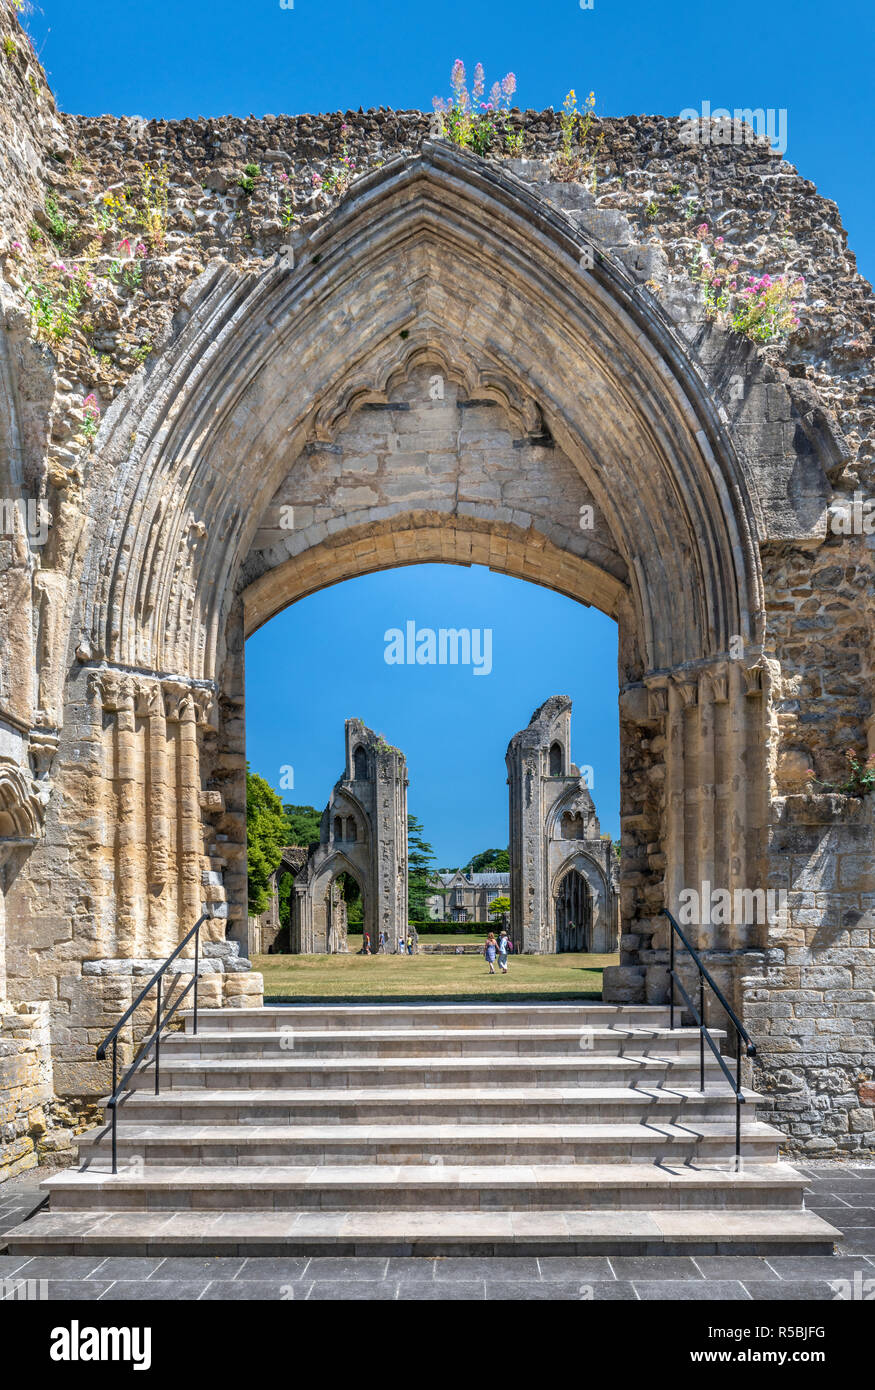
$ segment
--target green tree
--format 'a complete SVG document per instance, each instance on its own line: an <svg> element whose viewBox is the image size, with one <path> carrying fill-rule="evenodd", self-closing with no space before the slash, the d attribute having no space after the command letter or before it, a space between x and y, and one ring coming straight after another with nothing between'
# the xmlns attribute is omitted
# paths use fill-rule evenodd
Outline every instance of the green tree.
<svg viewBox="0 0 875 1390"><path fill-rule="evenodd" d="M318 844L320 837L321 812L309 805L286 805L282 808L286 819L288 837L285 844L307 847Z"/></svg>
<svg viewBox="0 0 875 1390"><path fill-rule="evenodd" d="M510 909L510 900L509 896L499 896L492 901L488 907L488 913L490 917L497 916L509 913Z"/></svg>
<svg viewBox="0 0 875 1390"><path fill-rule="evenodd" d="M250 915L258 915L267 909L270 899L268 884L271 875L280 862L282 849L287 842L287 824L280 799L264 779L250 771L247 766L247 835L248 903Z"/></svg>
<svg viewBox="0 0 875 1390"><path fill-rule="evenodd" d="M474 856L466 867L465 872L475 873L492 872L509 872L509 851L505 849L488 849Z"/></svg>
<svg viewBox="0 0 875 1390"><path fill-rule="evenodd" d="M427 921L429 916L428 912L427 899L434 891L432 881L434 873L434 856L433 847L423 839L423 827L420 821L408 814L408 898L409 918L413 921Z"/></svg>

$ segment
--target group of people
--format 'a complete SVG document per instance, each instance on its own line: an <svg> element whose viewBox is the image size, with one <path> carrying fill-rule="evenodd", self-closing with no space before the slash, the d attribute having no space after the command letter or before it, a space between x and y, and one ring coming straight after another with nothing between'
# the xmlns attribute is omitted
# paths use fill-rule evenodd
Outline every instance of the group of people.
<svg viewBox="0 0 875 1390"><path fill-rule="evenodd" d="M414 955L414 938L409 932L406 938L400 934L397 941L397 954L402 955ZM378 939L377 953L384 953L388 948L388 936L381 930ZM363 942L360 954L367 955L373 954L369 933L365 932L363 936Z"/></svg>
<svg viewBox="0 0 875 1390"><path fill-rule="evenodd" d="M489 973L494 976L496 960L503 975L508 973L508 955L514 948L505 929L500 930L497 940L493 932L489 932L484 946L483 953L489 968ZM409 932L406 937L400 933L397 940L397 955L414 955L414 937ZM361 954L368 956L373 954L370 939L370 933L364 932ZM380 931L377 951L382 954L387 950L388 942L386 934Z"/></svg>
<svg viewBox="0 0 875 1390"><path fill-rule="evenodd" d="M501 929L497 941L493 932L488 934L484 949L484 955L489 967L489 973L494 975L496 958L503 974L508 974L508 954L512 951L513 947L506 930Z"/></svg>

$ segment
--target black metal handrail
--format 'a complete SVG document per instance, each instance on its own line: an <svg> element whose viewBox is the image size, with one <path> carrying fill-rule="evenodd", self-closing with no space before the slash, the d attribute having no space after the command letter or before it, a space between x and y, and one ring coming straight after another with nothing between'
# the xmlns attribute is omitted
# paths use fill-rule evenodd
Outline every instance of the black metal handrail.
<svg viewBox="0 0 875 1390"><path fill-rule="evenodd" d="M155 1051L155 1095L160 1094L160 1052L161 1034L185 998L193 991L193 1033L198 1033L199 932L208 915L204 913L150 979L144 988L97 1048L96 1057L99 1062L105 1059L108 1047L112 1045L112 1090L105 1107L111 1111L112 1173L117 1174L117 1124L118 1102L130 1078L139 1068L154 1045ZM154 986L157 986L156 1013L156 1027L143 1044L121 1079L118 1079L118 1036L122 1028ZM162 983L164 974L193 937L195 941L194 970L191 980L162 1017Z"/></svg>
<svg viewBox="0 0 875 1390"><path fill-rule="evenodd" d="M674 1031L675 985L700 1031L700 1092L705 1092L705 1043L710 1048L735 1095L736 1109L735 1143L736 1161L741 1157L741 1106L745 1101L741 1082L742 1043L747 1057L756 1056L756 1046L701 959L696 949L689 941L670 911L663 906L661 912L670 922L669 954L670 996L670 1029ZM736 1069L733 1077L709 1030L705 1020L705 986L707 982L725 1012L735 1031L736 1045ZM675 934L690 954L698 972L699 988L699 1000L697 1009L675 968Z"/></svg>

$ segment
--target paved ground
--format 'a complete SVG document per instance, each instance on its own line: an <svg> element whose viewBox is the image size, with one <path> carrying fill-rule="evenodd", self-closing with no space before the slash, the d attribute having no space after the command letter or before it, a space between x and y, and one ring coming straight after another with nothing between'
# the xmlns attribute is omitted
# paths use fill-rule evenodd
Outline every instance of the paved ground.
<svg viewBox="0 0 875 1390"><path fill-rule="evenodd" d="M29 1257L0 1254L0 1297L13 1298L21 1280L47 1281L36 1289L37 1296L58 1300L413 1300L764 1300L860 1300L875 1293L875 1166L822 1165L800 1168L810 1181L805 1204L844 1232L836 1257L500 1257L483 1259L313 1258L213 1258ZM38 1200L38 1183L47 1172L43 1169L38 1178L29 1173L0 1187L0 1233L23 1220Z"/></svg>

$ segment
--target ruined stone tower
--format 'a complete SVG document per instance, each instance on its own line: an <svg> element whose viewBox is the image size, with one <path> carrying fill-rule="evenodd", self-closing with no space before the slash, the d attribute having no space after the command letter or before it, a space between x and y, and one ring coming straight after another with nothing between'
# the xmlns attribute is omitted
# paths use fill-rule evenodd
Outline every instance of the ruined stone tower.
<svg viewBox="0 0 875 1390"><path fill-rule="evenodd" d="M356 718L345 723L346 762L344 772L335 785L321 820L319 845L311 851L305 866L296 877L291 900L291 951L305 953L335 953L347 950L344 906L337 891L337 880L343 872L353 875L361 890L364 910L363 927L375 947L381 930L391 941L407 929L407 769L404 755Z"/></svg>
<svg viewBox="0 0 875 1390"><path fill-rule="evenodd" d="M606 953L617 949L617 901L611 840L602 838L596 811L586 780L570 759L571 700L566 696L553 696L535 711L528 726L511 739L506 756L509 790L511 901L511 935L528 952L549 953L578 950Z"/></svg>

